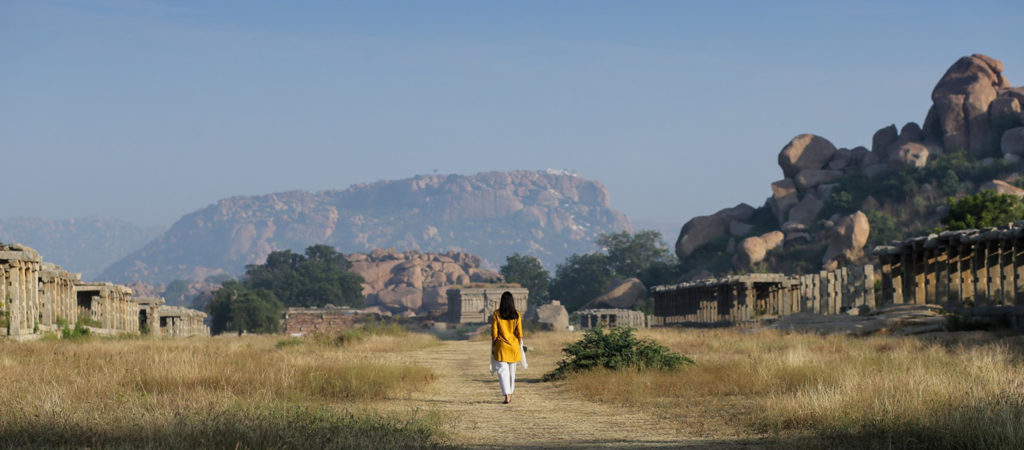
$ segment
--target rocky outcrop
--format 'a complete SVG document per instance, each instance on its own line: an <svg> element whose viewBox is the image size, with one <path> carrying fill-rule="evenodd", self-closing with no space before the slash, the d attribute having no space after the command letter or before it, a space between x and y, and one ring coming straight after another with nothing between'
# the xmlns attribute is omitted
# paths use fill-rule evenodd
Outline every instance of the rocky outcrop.
<svg viewBox="0 0 1024 450"><path fill-rule="evenodd" d="M735 221L743 223L748 221L753 214L755 209L749 205L742 203L734 207L723 209L709 216L699 216L692 219L683 226L675 245L675 252L679 258L684 258L689 255L695 250L717 239L728 235L731 223Z"/></svg>
<svg viewBox="0 0 1024 450"><path fill-rule="evenodd" d="M554 300L549 303L540 306L535 309L536 321L542 329L550 331L564 331L568 330L569 324L569 315L565 307L558 300Z"/></svg>
<svg viewBox="0 0 1024 450"><path fill-rule="evenodd" d="M833 269L841 263L850 262L862 257L870 232L870 225L866 216L861 210L853 214L841 217L836 221L835 226L828 232L829 244L822 261L827 271Z"/></svg>
<svg viewBox="0 0 1024 450"><path fill-rule="evenodd" d="M648 293L647 289L639 279L635 278L630 278L620 282L614 286L608 291L584 305L580 310L607 308L622 309L632 309L637 302L647 297Z"/></svg>
<svg viewBox="0 0 1024 450"><path fill-rule="evenodd" d="M783 243L785 236L782 231L773 231L759 236L749 237L740 242L733 257L732 261L733 267L739 270L749 270L753 265L763 261L768 251L775 249Z"/></svg>
<svg viewBox="0 0 1024 450"><path fill-rule="evenodd" d="M999 194L1013 195L1024 199L1024 190L1010 184L1002 180L991 180L991 181L984 183L980 186L980 190L992 190Z"/></svg>
<svg viewBox="0 0 1024 450"><path fill-rule="evenodd" d="M999 138L989 121L989 107L1003 89L1010 87L1008 80L1002 75L1003 63L980 53L961 58L949 68L933 89L932 96L933 104L927 115L924 128L926 135L939 139L943 143L944 149L962 149L976 157L992 156L997 148Z"/></svg>
<svg viewBox="0 0 1024 450"><path fill-rule="evenodd" d="M233 197L184 216L163 235L106 269L105 278L123 281L165 282L179 278L193 278L196 273L222 271L239 275L247 264L260 264L271 251L286 249L298 251L315 244L330 244L346 254L390 247L428 252L469 251L496 265L515 252L535 256L550 266L573 254L594 251L597 234L632 229L625 215L609 208L607 190L599 183L565 171L537 171L489 172L471 176L453 175L419 176L402 180L355 185L347 189L313 193L301 191L255 196Z"/></svg>
<svg viewBox="0 0 1024 450"><path fill-rule="evenodd" d="M781 151L778 158L778 162L786 178L794 178L800 171L823 168L837 151L836 147L826 139L812 134L801 134L792 139Z"/></svg>
<svg viewBox="0 0 1024 450"><path fill-rule="evenodd" d="M374 251L366 254L360 253L351 254L346 257L352 264L352 270L363 277L363 292L368 306L377 306L393 313L399 313L407 310L416 311L444 309L447 303L446 290L451 286L474 283L474 274L480 277L479 282L502 281L500 274L480 269L481 257L462 252L428 253L416 251L398 252L392 249Z"/></svg>
<svg viewBox="0 0 1024 450"><path fill-rule="evenodd" d="M1009 154L1024 156L1024 127L1015 127L1004 132L1001 138L1001 151L1004 155Z"/></svg>

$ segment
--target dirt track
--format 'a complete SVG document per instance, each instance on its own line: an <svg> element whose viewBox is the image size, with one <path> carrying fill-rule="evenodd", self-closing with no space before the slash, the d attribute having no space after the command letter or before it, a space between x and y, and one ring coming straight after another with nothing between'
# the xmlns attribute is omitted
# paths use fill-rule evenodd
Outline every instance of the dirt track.
<svg viewBox="0 0 1024 450"><path fill-rule="evenodd" d="M496 377L489 374L487 355L489 343L485 341L444 341L441 345L405 354L413 363L431 367L440 377L427 391L416 394L408 401L413 408L444 411L455 420L455 444L476 447L620 447L628 446L661 447L697 446L730 447L744 444L736 441L713 441L690 438L680 426L683 421L669 421L633 408L621 408L587 401L565 392L555 383L540 383L541 375L553 368L559 357L559 349L537 349L528 353L529 369L518 373L516 388L511 405L504 405Z"/></svg>

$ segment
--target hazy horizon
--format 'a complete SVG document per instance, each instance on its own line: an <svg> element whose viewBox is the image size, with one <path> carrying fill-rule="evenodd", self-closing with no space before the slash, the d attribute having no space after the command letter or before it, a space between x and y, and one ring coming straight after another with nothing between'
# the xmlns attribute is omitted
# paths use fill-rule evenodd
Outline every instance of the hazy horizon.
<svg viewBox="0 0 1024 450"><path fill-rule="evenodd" d="M796 133L818 133L840 147L869 146L872 132L891 123L923 122L934 83L958 57L981 52L1005 62L1005 74L1016 87L1024 80L1024 57L1019 50L1019 27L1024 11L1021 2L861 4L722 2L713 4L588 2L493 4L470 2L364 4L315 2L298 7L270 2L0 1L0 58L8 64L0 75L0 141L6 170L0 217L107 217L145 226L169 226L181 216L229 196L342 189L354 184L440 173L472 174L492 170L567 169L607 186L613 207L637 222L672 224L742 202L759 206L769 194L769 183L781 177L776 154Z"/></svg>

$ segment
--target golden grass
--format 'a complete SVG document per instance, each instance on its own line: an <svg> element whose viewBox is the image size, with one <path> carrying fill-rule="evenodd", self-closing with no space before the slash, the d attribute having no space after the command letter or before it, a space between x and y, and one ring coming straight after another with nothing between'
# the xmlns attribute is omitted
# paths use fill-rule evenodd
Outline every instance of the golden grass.
<svg viewBox="0 0 1024 450"><path fill-rule="evenodd" d="M432 338L411 334L401 339L393 336L371 337L345 348L311 344L276 346L279 336L115 340L94 338L81 342L0 342L0 398L5 399L4 414L0 414L0 447L31 445L165 447L270 447L377 446L386 441L399 446L436 444L443 438L437 417L421 414L417 416L384 416L370 412L369 401L405 397L433 382L434 374L427 368L402 363L383 352L431 345Z"/></svg>
<svg viewBox="0 0 1024 450"><path fill-rule="evenodd" d="M747 333L734 330L655 329L638 332L694 359L698 365L673 372L595 371L570 377L564 385L576 394L599 401L644 408L677 418L702 436L713 437L728 434L762 436L809 446L968 448L1016 448L1024 439L1024 366L1018 352L1000 344L944 346L911 338L883 337L861 338L768 332Z"/></svg>

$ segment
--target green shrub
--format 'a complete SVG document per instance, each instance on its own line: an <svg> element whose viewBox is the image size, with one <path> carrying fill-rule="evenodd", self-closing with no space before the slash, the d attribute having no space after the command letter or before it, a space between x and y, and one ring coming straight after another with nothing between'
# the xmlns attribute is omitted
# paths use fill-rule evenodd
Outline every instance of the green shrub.
<svg viewBox="0 0 1024 450"><path fill-rule="evenodd" d="M941 221L948 229L968 229L1000 226L1015 221L1024 219L1024 201L1014 196L1005 194L998 194L990 190L985 190L973 195L957 200L948 199L949 211Z"/></svg>
<svg viewBox="0 0 1024 450"><path fill-rule="evenodd" d="M669 370L678 368L682 366L695 364L693 360L674 352L651 340L636 338L633 334L633 329L626 327L611 327L606 334L600 326L586 331L582 339L563 348L564 358L553 371L544 375L543 380L548 381L565 378L569 374L597 368L604 368L614 370L629 368L644 370L648 369Z"/></svg>
<svg viewBox="0 0 1024 450"><path fill-rule="evenodd" d="M305 343L305 341L299 338L294 337L290 337L285 339L279 340L275 345L276 348L280 349L297 346L301 345Z"/></svg>

